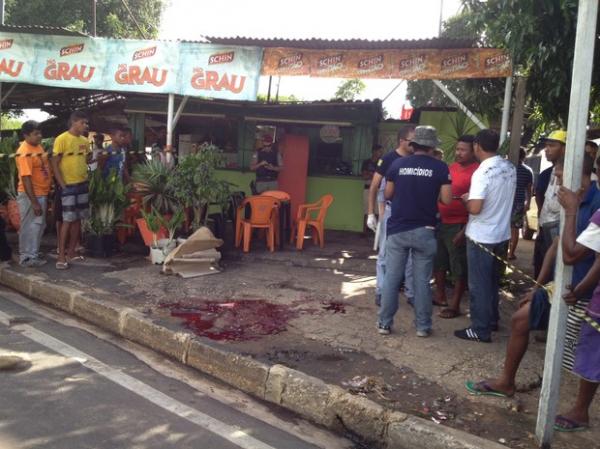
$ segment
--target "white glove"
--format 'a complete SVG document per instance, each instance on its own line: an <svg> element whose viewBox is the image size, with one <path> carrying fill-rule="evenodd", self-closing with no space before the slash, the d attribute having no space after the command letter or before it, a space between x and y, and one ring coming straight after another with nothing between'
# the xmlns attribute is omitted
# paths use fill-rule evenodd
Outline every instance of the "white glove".
<svg viewBox="0 0 600 449"><path fill-rule="evenodd" d="M373 231L374 232L376 232L377 228L377 219L375 215L373 214L369 214L367 220L367 227Z"/></svg>

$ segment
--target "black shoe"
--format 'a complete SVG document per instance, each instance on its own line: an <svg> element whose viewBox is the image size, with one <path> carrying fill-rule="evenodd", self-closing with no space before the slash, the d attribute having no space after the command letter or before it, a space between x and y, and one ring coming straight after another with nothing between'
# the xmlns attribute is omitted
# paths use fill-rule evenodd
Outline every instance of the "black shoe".
<svg viewBox="0 0 600 449"><path fill-rule="evenodd" d="M462 330L458 330L453 333L458 338L471 341L488 343L492 342L490 337L484 338L480 337L472 328L467 328Z"/></svg>

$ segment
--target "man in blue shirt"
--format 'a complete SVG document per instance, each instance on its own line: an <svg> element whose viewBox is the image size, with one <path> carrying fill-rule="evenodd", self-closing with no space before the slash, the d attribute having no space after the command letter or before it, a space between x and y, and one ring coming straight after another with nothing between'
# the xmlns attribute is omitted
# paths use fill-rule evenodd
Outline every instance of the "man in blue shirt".
<svg viewBox="0 0 600 449"><path fill-rule="evenodd" d="M415 320L418 336L425 337L430 336L432 323L432 295L429 283L432 276L433 262L437 248L435 232L438 199L445 204L450 204L452 200L451 181L448 166L433 157L434 150L440 144L435 128L428 126L420 126L415 129L415 134L410 144L414 151L413 155L397 159L391 165L386 174L385 198L391 201L391 215L387 224L386 259L386 268L378 326L379 333L385 335L390 334L394 316L398 308L398 294L405 275L405 267L410 253L413 263L413 276Z"/></svg>
<svg viewBox="0 0 600 449"><path fill-rule="evenodd" d="M126 162L126 157L124 148L125 144L126 135L122 127L116 126L110 130L111 144L105 149L108 154L104 154L98 157L98 166L102 171L103 178L106 178L110 174L111 169L115 169L120 179L126 184L129 180L129 175Z"/></svg>

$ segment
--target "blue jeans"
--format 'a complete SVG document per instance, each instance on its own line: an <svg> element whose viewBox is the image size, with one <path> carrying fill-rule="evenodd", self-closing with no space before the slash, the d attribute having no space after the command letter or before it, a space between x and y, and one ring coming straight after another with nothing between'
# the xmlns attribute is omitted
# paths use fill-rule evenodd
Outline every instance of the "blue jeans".
<svg viewBox="0 0 600 449"><path fill-rule="evenodd" d="M39 257L39 252L41 241L46 225L46 220L47 196L38 196L36 197L42 209L42 214L37 217L34 213L31 201L25 192L19 192L17 199L17 203L19 208L20 220L19 239L20 261L22 263L29 259L35 259Z"/></svg>
<svg viewBox="0 0 600 449"><path fill-rule="evenodd" d="M502 265L496 258L487 253L472 241L467 239L468 278L470 302L471 328L477 333L480 338L489 338L491 334L491 325L499 322L499 287ZM495 244L477 244L483 246L493 253L501 257L505 257L508 246L508 241Z"/></svg>
<svg viewBox="0 0 600 449"><path fill-rule="evenodd" d="M376 295L382 295L384 280L386 269L386 252L387 222L391 214L391 207L386 206L384 214L379 236L379 250L376 265ZM405 295L408 299L412 299L414 297L413 278L413 268L412 257L409 255L406 265L405 272Z"/></svg>
<svg viewBox="0 0 600 449"><path fill-rule="evenodd" d="M414 293L415 325L418 331L430 331L432 324L432 294L430 286L434 260L437 249L437 242L434 229L422 227L407 231L388 236L386 244L386 270L382 298L382 303L379 313L379 325L385 327L392 326L393 318L398 309L398 296L400 287L405 277L405 271L408 260L412 257L413 267L413 281Z"/></svg>

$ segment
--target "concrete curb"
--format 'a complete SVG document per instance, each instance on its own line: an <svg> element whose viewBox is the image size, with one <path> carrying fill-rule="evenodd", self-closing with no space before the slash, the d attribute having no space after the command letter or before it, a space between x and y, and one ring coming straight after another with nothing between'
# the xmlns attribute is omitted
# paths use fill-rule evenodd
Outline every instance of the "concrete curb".
<svg viewBox="0 0 600 449"><path fill-rule="evenodd" d="M76 289L55 284L39 276L25 274L0 266L0 283L27 296L74 315L113 333L140 344L216 378L242 391L290 410L311 421L336 431L346 431L375 446L390 449L500 449L504 446L458 430L436 424L421 418L389 410L366 398L350 394L338 386L328 384L317 378L281 365L268 366L250 357L227 351L200 340L188 333L177 332L155 323L136 310L94 298Z"/></svg>

